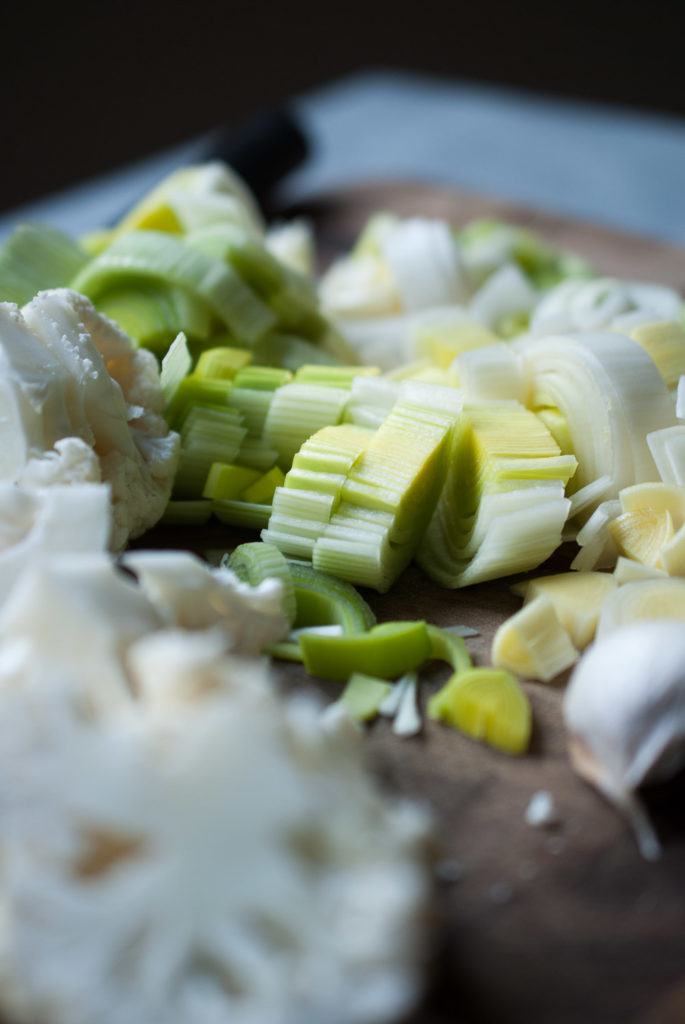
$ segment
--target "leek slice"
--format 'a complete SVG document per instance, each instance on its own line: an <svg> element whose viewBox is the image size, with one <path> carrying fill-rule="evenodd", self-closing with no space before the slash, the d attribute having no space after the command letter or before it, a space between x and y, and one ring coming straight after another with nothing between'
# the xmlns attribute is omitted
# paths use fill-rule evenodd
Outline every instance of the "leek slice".
<svg viewBox="0 0 685 1024"><path fill-rule="evenodd" d="M295 271L272 254L262 241L249 232L235 225L219 224L212 225L188 235L186 239L188 244L214 258L218 258L230 264L247 284L270 305L277 315L279 323L287 330L289 329L315 340L326 326L326 321L318 312L318 296L313 282L306 276Z"/></svg>
<svg viewBox="0 0 685 1024"><path fill-rule="evenodd" d="M656 479L656 467L645 437L651 432L676 425L672 398L654 362L644 348L628 337L609 333L588 333L561 337L530 338L512 343L522 358L531 383L530 403L533 407L552 406L558 409L566 421L578 463L574 486L580 488L603 476L608 476L612 482L606 492L607 499L616 497L620 489L635 483Z"/></svg>
<svg viewBox="0 0 685 1024"><path fill-rule="evenodd" d="M378 715L380 706L383 700L392 691L392 685L385 681L356 671L351 675L341 696L338 701L356 721L369 721Z"/></svg>
<svg viewBox="0 0 685 1024"><path fill-rule="evenodd" d="M247 431L240 419L232 410L199 406L194 406L187 414L180 429L181 439L181 456L174 484L173 498L193 499L201 496L211 465L215 462L234 462Z"/></svg>
<svg viewBox="0 0 685 1024"><path fill-rule="evenodd" d="M231 388L231 382L226 380L200 378L190 375L182 379L176 387L166 411L168 423L175 429L180 429L188 415L194 408L203 407L220 409L230 416L239 417L237 411L227 409L227 403Z"/></svg>
<svg viewBox="0 0 685 1024"><path fill-rule="evenodd" d="M333 680L345 681L356 671L383 679L393 679L422 664L430 656L430 645L424 620L406 622L401 621L386 623L372 627L368 632L337 637L326 637L305 633L300 636L299 641L303 654L305 667L310 674Z"/></svg>
<svg viewBox="0 0 685 1024"><path fill-rule="evenodd" d="M267 525L271 512L271 505L251 502L243 500L213 500L211 504L212 513L219 521L228 525L242 527L249 529L259 530Z"/></svg>
<svg viewBox="0 0 685 1024"><path fill-rule="evenodd" d="M315 567L354 583L386 590L408 564L435 505L444 479L447 440L461 406L460 395L452 389L407 382L390 414L375 433L356 426L342 425L321 431L308 440L293 459L292 475L286 476L286 487L274 495L274 512L264 537L291 553L310 559Z"/></svg>
<svg viewBox="0 0 685 1024"><path fill-rule="evenodd" d="M513 675L502 669L472 668L454 674L445 686L430 699L428 705L428 716L443 721L476 740L485 742L499 750L511 754L523 754L529 746L532 724L531 710L527 696Z"/></svg>
<svg viewBox="0 0 685 1024"><path fill-rule="evenodd" d="M196 341L206 340L211 332L214 320L212 312L206 304L196 296L184 289L149 285L135 287L124 285L107 291L99 296L95 304L99 312L113 320L140 346L149 348L159 354L165 353L171 340L180 330Z"/></svg>
<svg viewBox="0 0 685 1024"><path fill-rule="evenodd" d="M279 467L273 465L269 470L261 475L241 493L241 498L247 502L266 504L272 502L276 488L283 485L285 477ZM242 453L244 445L240 448Z"/></svg>
<svg viewBox="0 0 685 1024"><path fill-rule="evenodd" d="M453 437L446 480L438 504L417 551L416 559L429 576L441 585L454 588L534 568L541 563L559 546L570 504L564 493L565 485L575 469L575 458L562 454L546 427L532 412L513 402L466 403L460 425Z"/></svg>
<svg viewBox="0 0 685 1024"><path fill-rule="evenodd" d="M664 483L685 486L685 424L677 424L670 427L654 431L648 434L646 440L657 467L659 476Z"/></svg>
<svg viewBox="0 0 685 1024"><path fill-rule="evenodd" d="M456 672L473 667L471 660L462 637L456 634L429 624L427 628L431 647L431 657L448 662Z"/></svg>
<svg viewBox="0 0 685 1024"><path fill-rule="evenodd" d="M659 511L649 508L620 513L608 526L619 554L656 568L662 567L661 558L661 548L674 537L673 520L669 510Z"/></svg>
<svg viewBox="0 0 685 1024"><path fill-rule="evenodd" d="M310 383L335 387L344 387L351 388L355 377L366 377L379 375L379 368L370 366L329 366L318 364L304 364L295 372L294 381L301 383Z"/></svg>
<svg viewBox="0 0 685 1024"><path fill-rule="evenodd" d="M68 286L74 277L88 261L88 254L70 237L52 226L28 222L17 225L0 248L0 301L10 301L22 306L29 302L39 290Z"/></svg>
<svg viewBox="0 0 685 1024"><path fill-rule="evenodd" d="M685 373L685 329L680 322L667 320L638 324L627 333L647 351L654 361L668 388L672 391L677 387L680 376Z"/></svg>
<svg viewBox="0 0 685 1024"><path fill-rule="evenodd" d="M279 464L288 469L295 454L303 443L313 434L326 425L339 423L342 418L349 393L346 389L292 382L281 387L275 392L264 425L264 438L279 454Z"/></svg>
<svg viewBox="0 0 685 1024"><path fill-rule="evenodd" d="M629 582L617 587L605 600L598 622L596 636L598 640L610 632L624 625L645 619L672 619L685 620L685 579L653 577Z"/></svg>
<svg viewBox="0 0 685 1024"><path fill-rule="evenodd" d="M218 346L204 350L200 355L194 370L194 376L201 378L234 380L240 370L244 368L251 361L251 354L248 350L227 346Z"/></svg>
<svg viewBox="0 0 685 1024"><path fill-rule="evenodd" d="M136 283L158 283L187 289L207 303L218 317L241 342L251 345L277 324L277 317L229 264L212 258L189 246L182 240L163 232L139 230L116 238L107 249L84 267L71 282L71 287L87 295L95 302L105 293L113 288Z"/></svg>
<svg viewBox="0 0 685 1024"><path fill-rule="evenodd" d="M355 588L346 582L318 571L309 565L290 560L288 564L293 582L297 604L296 627L307 627L334 624L340 625L344 634L365 632L376 624L376 617L368 604Z"/></svg>
<svg viewBox="0 0 685 1024"><path fill-rule="evenodd" d="M204 485L202 493L203 498L218 500L231 500L241 497L244 491L258 480L260 476L259 472L249 468L222 462L214 462L211 466Z"/></svg>
<svg viewBox="0 0 685 1024"><path fill-rule="evenodd" d="M188 375L192 364L192 360L188 349L186 336L180 332L170 346L162 361L160 376L160 382L165 399L165 403L168 408L184 378Z"/></svg>
<svg viewBox="0 0 685 1024"><path fill-rule="evenodd" d="M292 373L287 369L275 366L264 366L248 365L239 369L236 373L234 380L235 387L253 390L273 391L292 380Z"/></svg>
<svg viewBox="0 0 685 1024"><path fill-rule="evenodd" d="M438 499L445 477L448 441L461 409L461 396L451 388L406 382L393 409L348 472L341 494L343 500L314 546L312 559L315 566L356 583L371 586L382 592L388 589L412 558Z"/></svg>

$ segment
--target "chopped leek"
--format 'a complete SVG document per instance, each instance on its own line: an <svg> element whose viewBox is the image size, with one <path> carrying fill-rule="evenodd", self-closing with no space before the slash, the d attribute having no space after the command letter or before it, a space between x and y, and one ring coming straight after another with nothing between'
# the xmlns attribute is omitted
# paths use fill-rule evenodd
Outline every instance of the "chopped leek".
<svg viewBox="0 0 685 1024"><path fill-rule="evenodd" d="M166 404L168 408L182 382L189 372L192 364L192 360L188 349L186 336L180 332L172 343L162 361L160 377L160 381Z"/></svg>
<svg viewBox="0 0 685 1024"><path fill-rule="evenodd" d="M417 621L385 623L371 628L368 632L337 637L323 637L312 634L301 634L299 641L303 654L305 667L310 674L333 680L345 681L356 671L383 679L394 679L406 672L421 665L430 655L430 645L425 622Z"/></svg>
<svg viewBox="0 0 685 1024"><path fill-rule="evenodd" d="M522 754L528 749L532 725L530 704L523 689L511 673L502 669L472 668L454 674L445 686L428 701L428 716L442 721L477 740L483 741L504 752L512 754Z"/></svg>
<svg viewBox="0 0 685 1024"><path fill-rule="evenodd" d="M359 721L369 721L378 715L380 706L383 700L392 691L392 685L386 681L355 671L350 677L344 690L339 700L351 716Z"/></svg>
<svg viewBox="0 0 685 1024"><path fill-rule="evenodd" d="M39 290L69 285L73 278L88 261L88 254L68 236L54 227L27 222L19 224L9 236L0 249L0 301L9 301L21 306L30 301Z"/></svg>
<svg viewBox="0 0 685 1024"><path fill-rule="evenodd" d="M430 523L422 538L417 554L417 561L432 579L447 587L458 587L534 568L541 563L559 546L569 507L564 488L576 465L574 457L562 454L548 430L534 414L517 402L466 403L460 425L453 436L445 485Z"/></svg>
<svg viewBox="0 0 685 1024"><path fill-rule="evenodd" d="M277 324L278 318L230 265L190 247L182 240L164 232L139 230L116 238L107 249L84 267L71 282L70 286L96 300L114 287L136 283L160 283L186 288L205 301L237 339L251 345Z"/></svg>
<svg viewBox="0 0 685 1024"><path fill-rule="evenodd" d="M231 500L241 497L244 492L260 478L259 472L249 468L222 462L214 462L211 466L202 491L202 497L212 500Z"/></svg>
<svg viewBox="0 0 685 1024"><path fill-rule="evenodd" d="M194 372L195 376L201 378L233 380L241 369L250 363L251 355L249 350L225 346L217 346L203 351L199 357Z"/></svg>
<svg viewBox="0 0 685 1024"><path fill-rule="evenodd" d="M296 626L307 627L318 625L337 624L341 626L344 634L364 632L376 624L375 616L369 605L357 590L348 583L320 572L308 565L289 560L289 566L296 595L297 607Z"/></svg>

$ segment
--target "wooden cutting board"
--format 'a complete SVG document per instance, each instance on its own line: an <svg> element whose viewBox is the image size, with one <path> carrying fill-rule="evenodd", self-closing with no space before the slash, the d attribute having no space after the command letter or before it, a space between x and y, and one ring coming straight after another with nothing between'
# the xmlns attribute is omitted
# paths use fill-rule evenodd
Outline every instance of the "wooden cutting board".
<svg viewBox="0 0 685 1024"><path fill-rule="evenodd" d="M447 864L453 879L437 882L438 922L434 963L425 1001L409 1024L681 1024L685 1021L685 775L649 794L649 807L665 848L659 863L644 862L625 823L606 802L572 773L567 757L561 715L562 678L554 686L526 683L536 722L530 754L517 759L500 754L433 722L426 722L421 736L409 740L396 738L384 720L367 731L369 765L389 791L425 800L434 813L441 860ZM672 284L685 293L685 251L482 197L419 184L374 184L328 195L286 214L307 214L314 222L324 262L347 249L369 214L382 208L399 213L446 217L457 226L477 216L496 216L532 228L557 245L582 253L602 272ZM412 566L386 596L364 592L380 620L422 618L440 625L466 624L480 632L467 643L476 663L487 663L493 630L521 604L502 581L450 592L434 585ZM531 796L541 788L552 792L561 823L551 831L532 828L523 818ZM196 550L227 548L251 537L212 527ZM278 675L285 687L317 686L297 665L279 665ZM434 663L423 675L421 703L448 677L447 668ZM166 544L172 538L162 529L146 536L145 543ZM554 557L553 571L567 568L570 553L561 551ZM323 683L318 687L332 698L340 687Z"/></svg>

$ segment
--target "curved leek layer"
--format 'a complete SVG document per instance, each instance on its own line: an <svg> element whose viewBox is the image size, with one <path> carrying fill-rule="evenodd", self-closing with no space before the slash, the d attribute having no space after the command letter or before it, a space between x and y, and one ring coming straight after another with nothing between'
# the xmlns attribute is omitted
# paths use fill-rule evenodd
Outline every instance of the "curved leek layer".
<svg viewBox="0 0 685 1024"><path fill-rule="evenodd" d="M622 487L657 478L656 467L646 440L647 433L676 425L673 399L653 360L641 345L626 336L610 333L589 333L574 335L527 339L514 343L523 360L531 382L530 404L534 407L553 407L559 410L567 424L578 465L574 485L580 488L605 475L609 477L610 484L603 494L604 499L614 498Z"/></svg>
<svg viewBox="0 0 685 1024"><path fill-rule="evenodd" d="M339 579L317 571L311 565L291 560L286 561L292 584L296 608L293 624L298 631L317 630L323 627L338 627L341 636L365 632L376 624L376 617L364 598L349 584ZM274 657L294 661L303 661L303 652L298 637L268 646L267 652ZM272 543L264 545L278 551Z"/></svg>
<svg viewBox="0 0 685 1024"><path fill-rule="evenodd" d="M656 577L631 581L617 587L605 600L599 618L596 635L598 640L622 626L646 619L673 619L685 621L685 579Z"/></svg>
<svg viewBox="0 0 685 1024"><path fill-rule="evenodd" d="M188 245L209 256L233 267L242 280L267 303L277 316L282 329L311 340L317 340L327 327L326 319L318 312L318 296L313 282L307 277L293 270L276 258L254 234L236 225L226 224L214 224L189 234L186 238Z"/></svg>
<svg viewBox="0 0 685 1024"><path fill-rule="evenodd" d="M363 632L376 625L376 617L369 605L354 587L344 581L320 572L309 565L290 560L288 564L296 597L297 611L294 625L298 628L332 624L340 625L344 635Z"/></svg>
<svg viewBox="0 0 685 1024"><path fill-rule="evenodd" d="M83 268L72 281L71 287L87 295L96 303L101 296L115 287L154 283L180 287L188 290L208 305L219 319L239 341L250 346L278 323L278 317L249 285L245 283L233 266L191 247L183 240L164 232L140 230L116 238L108 248Z"/></svg>
<svg viewBox="0 0 685 1024"><path fill-rule="evenodd" d="M27 222L19 224L12 232L0 248L0 301L14 302L19 306L27 304L39 290L67 286L89 258L87 252L67 235L52 226Z"/></svg>
<svg viewBox="0 0 685 1024"><path fill-rule="evenodd" d="M427 629L431 646L431 657L448 662L456 672L473 667L471 660L462 637L433 625L428 625Z"/></svg>
<svg viewBox="0 0 685 1024"><path fill-rule="evenodd" d="M96 304L98 311L112 319L140 346L147 347L158 353L165 353L170 343L177 333L183 331L194 343L207 340L216 324L212 310L201 298L184 288L177 286L147 285L134 287L126 283L106 291L98 297Z"/></svg>
<svg viewBox="0 0 685 1024"><path fill-rule="evenodd" d="M443 721L469 736L510 754L522 754L528 749L532 725L531 709L527 696L513 675L501 669L471 668L454 674L445 686L431 698L428 704L428 717Z"/></svg>
<svg viewBox="0 0 685 1024"><path fill-rule="evenodd" d="M303 633L299 638L306 670L313 675L332 680L345 681L356 671L382 679L393 679L421 665L430 655L430 644L424 620L391 622L372 627L368 632L341 636L325 636Z"/></svg>
<svg viewBox="0 0 685 1024"><path fill-rule="evenodd" d="M574 456L563 455L545 425L531 412L514 401L465 405L460 427L454 434L446 482L436 509L417 551L416 559L428 575L443 586L454 588L536 568L560 545L562 530L568 514L569 502L564 495L565 484L576 468Z"/></svg>
<svg viewBox="0 0 685 1024"><path fill-rule="evenodd" d="M652 322L636 324L629 332L630 336L648 352L656 365L669 390L674 391L681 375L685 374L685 329L680 322L667 320L658 320Z"/></svg>

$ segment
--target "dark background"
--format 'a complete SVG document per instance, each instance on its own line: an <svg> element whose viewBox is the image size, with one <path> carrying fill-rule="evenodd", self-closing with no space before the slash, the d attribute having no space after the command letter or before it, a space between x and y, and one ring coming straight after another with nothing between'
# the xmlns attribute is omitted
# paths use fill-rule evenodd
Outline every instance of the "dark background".
<svg viewBox="0 0 685 1024"><path fill-rule="evenodd" d="M271 3L245 0L218 5L203 3L71 3L45 7L32 2L3 4L1 59L3 147L0 177L0 209L5 209L226 124L237 124L249 115L349 73L372 68L406 69L564 96L591 99L670 114L685 114L681 3L648 3L638 9L618 3L524 5L520 3L466 3L417 0L410 5L356 0Z"/></svg>

